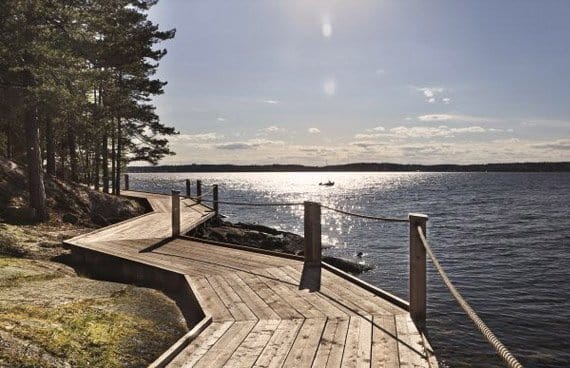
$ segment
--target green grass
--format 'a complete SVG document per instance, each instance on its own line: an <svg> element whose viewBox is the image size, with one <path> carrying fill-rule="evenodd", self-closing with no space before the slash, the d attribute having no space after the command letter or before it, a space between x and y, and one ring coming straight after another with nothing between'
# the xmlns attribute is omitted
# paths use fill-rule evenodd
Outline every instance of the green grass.
<svg viewBox="0 0 570 368"><path fill-rule="evenodd" d="M41 347L52 356L63 358L73 366L106 367L133 367L148 365L149 354L156 355L155 351L141 353L134 342L138 339L149 341L166 339L153 321L143 319L121 312L109 310L102 301L85 300L54 308L32 305L20 305L8 307L0 307L0 328L7 329L16 337ZM22 367L35 366L34 360L24 360L18 362ZM11 364L17 363L12 359Z"/></svg>

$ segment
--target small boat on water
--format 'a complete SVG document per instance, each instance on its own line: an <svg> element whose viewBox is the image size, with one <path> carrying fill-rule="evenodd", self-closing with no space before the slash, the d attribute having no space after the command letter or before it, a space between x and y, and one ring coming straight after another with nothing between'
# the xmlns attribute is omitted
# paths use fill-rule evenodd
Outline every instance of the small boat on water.
<svg viewBox="0 0 570 368"><path fill-rule="evenodd" d="M319 185L322 186L334 186L334 182L333 182L329 180L329 181L322 183L324 182L320 182Z"/></svg>

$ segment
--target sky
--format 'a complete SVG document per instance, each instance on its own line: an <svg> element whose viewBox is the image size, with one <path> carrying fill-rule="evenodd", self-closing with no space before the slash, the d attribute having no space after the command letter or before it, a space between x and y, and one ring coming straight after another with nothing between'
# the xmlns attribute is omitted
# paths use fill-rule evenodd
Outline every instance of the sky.
<svg viewBox="0 0 570 368"><path fill-rule="evenodd" d="M286 0L279 1L163 0L150 11L150 18L164 29L177 28L176 38L163 44L168 53L161 62L157 76L168 82L163 95L154 100L163 123L176 127L181 134L171 139L171 147L178 154L161 160L163 164L218 163L251 164L291 163L319 165L353 162L436 163L476 163L530 161L570 161L570 0L525 1L401 0Z"/></svg>

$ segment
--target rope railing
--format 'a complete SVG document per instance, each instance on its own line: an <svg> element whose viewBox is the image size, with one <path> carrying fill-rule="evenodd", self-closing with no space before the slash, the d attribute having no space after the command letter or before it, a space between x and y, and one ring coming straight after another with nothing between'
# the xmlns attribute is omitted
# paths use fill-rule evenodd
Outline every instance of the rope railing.
<svg viewBox="0 0 570 368"><path fill-rule="evenodd" d="M207 192L200 194L202 195L191 196L187 197L193 200L203 200L204 197L207 197L212 195L213 191L213 187L211 187Z"/></svg>
<svg viewBox="0 0 570 368"><path fill-rule="evenodd" d="M395 218L379 216L372 216L355 213L342 210L325 205L321 204L321 207L335 212L350 216L371 220L390 222L409 222L409 219Z"/></svg>
<svg viewBox="0 0 570 368"><path fill-rule="evenodd" d="M257 202L259 203L251 202L239 202L212 200L214 199L207 199L202 201L206 202L222 204L228 205L245 206L259 207L286 206L302 206L305 204L302 202L293 202L269 203L265 203Z"/></svg>
<svg viewBox="0 0 570 368"><path fill-rule="evenodd" d="M493 347L499 355L510 368L523 368L522 364L516 359L495 335L462 296L449 279L445 271L434 254L428 243L422 228L418 225L417 229L420 238L425 250L442 279L444 283L463 310L486 339Z"/></svg>

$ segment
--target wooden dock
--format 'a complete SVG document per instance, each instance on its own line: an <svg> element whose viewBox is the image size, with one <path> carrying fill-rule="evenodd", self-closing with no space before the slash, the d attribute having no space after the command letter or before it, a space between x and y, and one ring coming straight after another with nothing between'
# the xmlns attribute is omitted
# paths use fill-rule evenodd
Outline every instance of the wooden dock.
<svg viewBox="0 0 570 368"><path fill-rule="evenodd" d="M188 284L189 293L197 302L201 319L191 326L192 330L158 360L152 366L187 367L437 367L438 363L425 337L419 333L406 308L364 288L338 273L322 268L320 291L299 290L304 262L290 257L267 254L180 237L171 238L171 196L129 191L123 191L122 195L146 199L154 211L144 215L67 241L74 251L85 252L84 261L89 263L92 255L106 255L133 265L141 264L151 269L182 275ZM180 216L181 232L186 231L211 218L214 214L210 208L186 198L181 201Z"/></svg>

